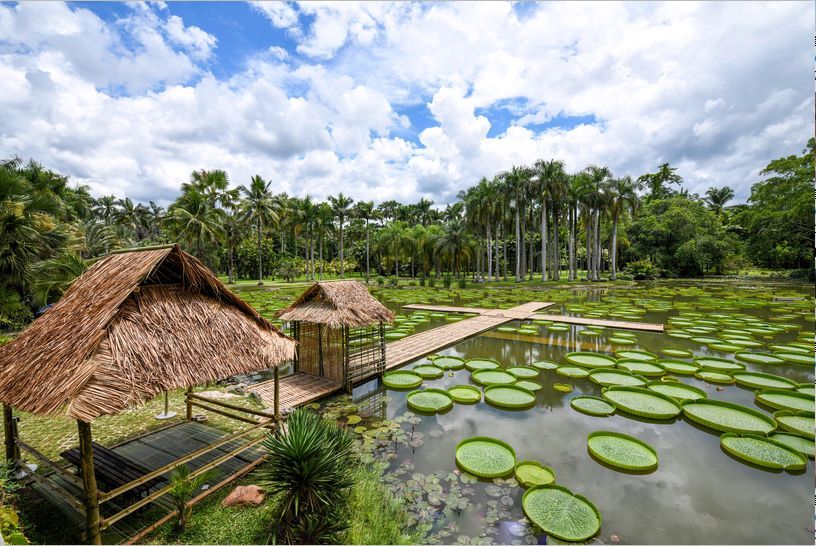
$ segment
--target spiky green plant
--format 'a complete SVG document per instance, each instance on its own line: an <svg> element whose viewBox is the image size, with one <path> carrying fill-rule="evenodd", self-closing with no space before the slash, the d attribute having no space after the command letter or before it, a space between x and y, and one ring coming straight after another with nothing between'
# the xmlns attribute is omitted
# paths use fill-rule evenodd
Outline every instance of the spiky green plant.
<svg viewBox="0 0 816 546"><path fill-rule="evenodd" d="M172 501L176 508L178 517L177 524L177 528L180 534L185 531L192 509L187 504L197 490L214 476L214 471L210 470L191 478L191 471L187 465L183 464L175 467L170 476L170 483L172 487L169 492Z"/></svg>

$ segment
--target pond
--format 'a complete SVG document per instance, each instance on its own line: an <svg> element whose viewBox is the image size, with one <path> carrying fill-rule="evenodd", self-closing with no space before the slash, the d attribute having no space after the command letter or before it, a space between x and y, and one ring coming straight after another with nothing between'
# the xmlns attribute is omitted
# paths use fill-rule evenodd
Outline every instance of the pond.
<svg viewBox="0 0 816 546"><path fill-rule="evenodd" d="M620 410L605 418L577 412L569 403L575 396L601 396L601 386L586 377L574 378L543 369L530 378L543 387L535 393L535 404L523 410L500 409L488 403L458 404L439 414L419 414L410 410L405 399L412 390L386 390L378 380L356 387L353 401L341 396L322 404L322 411L343 423L349 414L356 415L349 424L375 458L386 462L385 479L397 494L405 498L415 523L430 525L427 543L505 543L528 544L558 542L526 520L522 506L523 489L510 474L498 479L478 479L457 467L456 446L469 437L486 436L504 441L515 449L516 461L535 460L555 471L556 483L590 500L602 515L602 526L591 542L631 544L646 543L809 543L813 536L812 498L813 472L812 450L805 470L769 470L743 461L721 449L720 433L681 416L659 421L636 417ZM491 290L488 301L455 297L439 303L505 307L524 301L557 301L545 312L668 324L668 333L629 332L634 345L612 345L609 340L622 331L607 329L589 335L581 325L554 332L545 324L526 325L527 334L506 330L523 325L517 321L466 340L438 353L468 359L494 359L502 369L546 360L565 365L567 353L581 351L611 355L620 350L648 351L682 363L706 356L738 362L729 341L746 342L737 350L761 353L786 352L781 346L809 348L810 364L744 364L746 370L772 374L813 385L813 314L812 287L676 283L641 284L634 289L596 288L541 291ZM614 431L635 437L655 449L659 461L656 469L639 472L623 471L601 462L587 451L587 436L596 431ZM754 390L737 385L706 382L693 376L670 373L678 381L701 389L709 399L736 403L771 416L775 409L756 403ZM448 389L457 385L476 385L469 370L448 370L439 379L425 379L422 388ZM411 301L406 289L392 307ZM555 383L571 385L571 393L554 390ZM692 356L665 356L667 348ZM427 327L446 323L437 316Z"/></svg>

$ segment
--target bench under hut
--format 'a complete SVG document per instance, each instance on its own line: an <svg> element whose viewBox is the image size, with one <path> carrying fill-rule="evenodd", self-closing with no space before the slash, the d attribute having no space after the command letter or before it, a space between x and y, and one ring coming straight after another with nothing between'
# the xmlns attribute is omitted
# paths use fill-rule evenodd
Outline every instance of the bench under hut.
<svg viewBox="0 0 816 546"><path fill-rule="evenodd" d="M349 393L354 383L362 379L383 373L385 369L385 354L384 325L393 322L394 314L369 293L368 289L360 283L352 280L316 282L309 288L290 306L279 313L278 318L292 324L291 332L298 344L298 354L295 361L295 371L327 379L343 386Z"/></svg>
<svg viewBox="0 0 816 546"><path fill-rule="evenodd" d="M201 262L175 245L113 253L95 263L69 287L61 299L12 341L0 349L0 400L3 404L6 456L31 478L69 504L84 511L86 541L99 544L102 531L133 512L157 500L170 490L160 479L178 465L209 454L194 472L201 473L257 444L263 436L250 441L247 433L274 425L276 415L195 395L192 387L236 375L274 368L295 358L295 344L231 291ZM187 389L187 420L191 420L193 406L241 421L245 429L224 437L209 438L209 442L168 463L145 469L136 459L129 465L121 450L116 453L92 441L92 421L101 416L118 414L173 389ZM79 467L76 472L49 460L18 437L18 417L12 414L12 408L33 414L74 418L78 424L79 448L62 454L69 462L72 455ZM21 464L21 450L60 479L49 481ZM127 475L124 483L107 484L113 489L100 490L96 479L101 475L115 481L117 468ZM127 493L136 491L148 494L131 504L114 503ZM100 504L116 504L116 510L106 509L100 518Z"/></svg>

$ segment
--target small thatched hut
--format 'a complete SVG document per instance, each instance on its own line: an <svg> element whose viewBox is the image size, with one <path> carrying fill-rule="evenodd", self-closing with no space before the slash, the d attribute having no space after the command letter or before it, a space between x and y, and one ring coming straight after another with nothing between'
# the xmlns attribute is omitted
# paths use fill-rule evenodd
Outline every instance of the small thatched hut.
<svg viewBox="0 0 816 546"><path fill-rule="evenodd" d="M348 392L355 380L384 372L385 362L384 324L393 322L394 314L372 296L365 286L355 281L345 280L316 283L309 288L289 307L279 313L279 319L292 323L293 338L300 344L296 361L296 370L332 380L342 384Z"/></svg>
<svg viewBox="0 0 816 546"><path fill-rule="evenodd" d="M7 457L17 459L22 443L16 439L16 426L11 407L41 415L66 414L78 421L89 541L99 541L99 510L92 452L91 423L98 416L116 414L170 389L188 388L188 420L193 402L192 386L234 375L272 368L295 358L295 344L228 289L197 259L173 245L112 254L95 263L72 284L61 299L9 344L0 349L0 400L4 406Z"/></svg>

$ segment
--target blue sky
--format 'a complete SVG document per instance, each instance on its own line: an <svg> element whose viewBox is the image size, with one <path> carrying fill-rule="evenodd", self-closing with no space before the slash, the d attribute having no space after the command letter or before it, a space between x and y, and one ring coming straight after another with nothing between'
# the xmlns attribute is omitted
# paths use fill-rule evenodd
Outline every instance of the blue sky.
<svg viewBox="0 0 816 546"><path fill-rule="evenodd" d="M478 179L539 158L561 158L573 172L592 164L607 164L615 174L637 176L666 161L677 167L690 191L702 193L710 186L731 185L741 202L769 159L800 151L811 131L811 52L800 45L810 40L813 5L806 3L443 3L319 2L303 3L175 2L169 3L0 3L0 110L0 148L4 154L33 157L91 187L92 191L168 203L195 168L224 168L238 185L256 173L273 180L281 191L321 198L341 190L357 198L411 201L427 196L441 205Z"/></svg>

